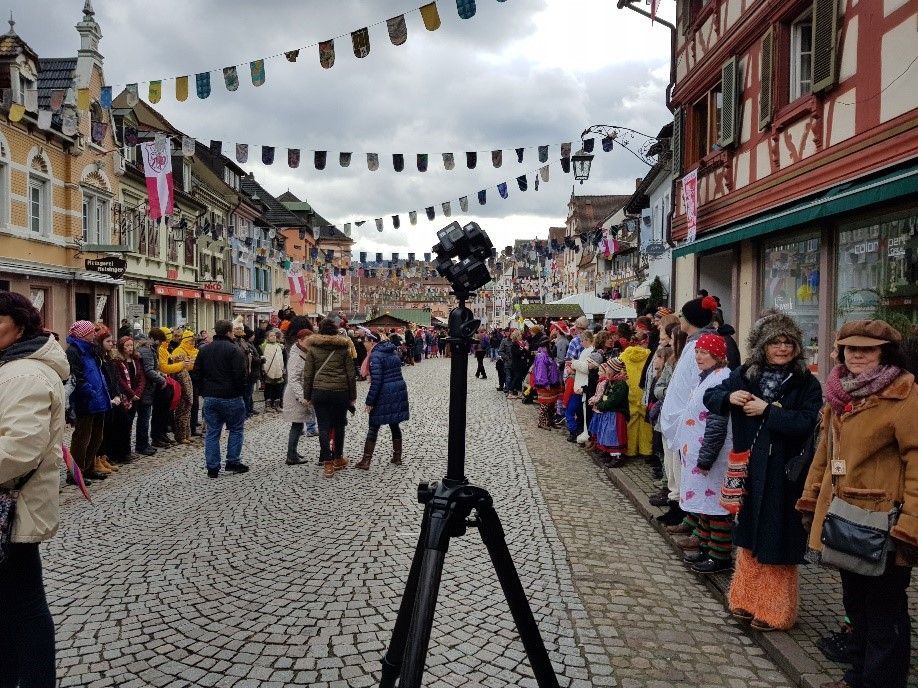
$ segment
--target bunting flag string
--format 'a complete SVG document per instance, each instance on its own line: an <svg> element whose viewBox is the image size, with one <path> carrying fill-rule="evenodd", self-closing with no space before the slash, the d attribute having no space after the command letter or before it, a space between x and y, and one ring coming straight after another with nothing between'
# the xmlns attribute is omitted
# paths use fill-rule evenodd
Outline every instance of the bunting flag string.
<svg viewBox="0 0 918 688"><path fill-rule="evenodd" d="M258 87L265 83L266 77L265 62L282 58L291 63L296 62L301 51L318 48L319 63L323 69L331 69L335 63L335 40L349 38L356 58L361 59L367 56L371 50L370 30L378 26L385 25L389 41L394 46L400 46L406 43L408 35L406 15L418 13L427 32L437 31L441 26L441 18L437 2L430 2L389 18L376 21L361 28L324 40L285 50L248 62L197 72L190 71L184 75L156 79L130 84L136 88L140 84L151 85L150 94L153 95L152 85L158 82L160 97L162 81L176 81L176 101L183 102L187 99L188 77L193 73L199 78L197 85L198 94L210 91L201 87L204 80L201 75L219 74L222 70L227 90L231 92L238 90L237 67L249 66L253 86ZM456 0L456 8L459 18L466 20L476 15L476 0ZM496 0L502 4L506 0ZM111 89L116 85L107 85Z"/></svg>

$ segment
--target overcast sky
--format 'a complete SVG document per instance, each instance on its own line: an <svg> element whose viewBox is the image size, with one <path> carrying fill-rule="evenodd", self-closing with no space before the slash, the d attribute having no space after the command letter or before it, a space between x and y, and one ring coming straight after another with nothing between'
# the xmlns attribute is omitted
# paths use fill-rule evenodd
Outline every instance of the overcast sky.
<svg viewBox="0 0 918 688"><path fill-rule="evenodd" d="M538 167L535 146L578 140L580 132L591 123L617 124L654 134L670 119L664 103L669 70L669 31L630 11L616 9L615 0L477 0L477 15L464 21L458 17L455 0L439 0L440 30L426 32L417 9L422 0L272 0L256 3L240 0L93 0L101 30L107 82L115 86L191 74L189 100L175 102L173 81L164 81L159 111L177 127L198 140L251 143L250 160L260 159L260 144L277 145L275 165L246 164L260 183L277 196L289 188L334 224L366 219L368 223L354 232L355 251L429 252L437 230L452 220L479 222L499 248L518 238L546 237L548 226L563 225L573 179L554 164L549 183L520 193L514 178ZM41 57L74 56L79 44L74 26L80 18L83 0L6 0L16 19L16 30ZM247 68L239 68L240 89L227 93L220 72L211 73L212 95L203 101L194 96L194 75L311 44L382 21L370 29L370 55L355 59L349 37L336 40L336 65L327 71L319 65L317 47L304 48L295 64L281 58L266 60L266 83L253 88ZM611 194L630 192L647 167L619 147L608 153L598 152L589 181L576 187L576 193ZM504 164L496 170L481 152L476 170L465 169L465 151L504 148ZM400 47L389 43L385 19L405 13L409 39ZM326 171L317 171L308 148L330 151ZM305 149L299 169L287 168L286 147ZM430 172L416 171L414 153L430 152ZM380 153L380 171L368 172L364 152ZM456 169L445 172L438 154L455 152ZM393 171L391 153L406 153L405 172ZM338 151L355 152L349 169L338 166ZM459 214L458 197L469 195L469 215ZM509 199L500 199L495 185L509 181ZM453 217L444 219L439 203L452 200ZM672 1L663 0L661 11L666 18L674 13ZM437 219L428 222L423 208L436 205ZM419 210L418 226L409 226L407 211ZM487 205L478 205L475 193L487 188ZM528 146L521 166L512 148ZM392 214L402 214L401 230L392 229ZM385 217L385 231L376 232L375 217ZM140 94L146 99L148 85L140 83ZM560 157L553 144L549 161Z"/></svg>

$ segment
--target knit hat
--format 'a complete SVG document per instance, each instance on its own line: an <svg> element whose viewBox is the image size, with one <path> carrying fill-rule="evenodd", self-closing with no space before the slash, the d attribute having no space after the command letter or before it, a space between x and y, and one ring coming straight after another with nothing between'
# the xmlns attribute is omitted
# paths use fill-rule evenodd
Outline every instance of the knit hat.
<svg viewBox="0 0 918 688"><path fill-rule="evenodd" d="M588 326L588 321L586 316L579 316L575 321L574 326L581 330L585 330Z"/></svg>
<svg viewBox="0 0 918 688"><path fill-rule="evenodd" d="M672 310L663 306L661 306L656 309L655 317L660 318L664 317L668 315L672 314Z"/></svg>
<svg viewBox="0 0 918 688"><path fill-rule="evenodd" d="M194 333L188 330L184 330L181 335L181 341L190 340L194 338Z"/></svg>
<svg viewBox="0 0 918 688"><path fill-rule="evenodd" d="M802 357L803 349L803 336L799 327L793 318L782 312L772 309L765 312L753 325L748 336L747 345L750 353L747 361L746 378L751 381L757 381L767 363L766 352L766 345L782 337L794 342L797 352L797 367L801 373L807 369Z"/></svg>
<svg viewBox="0 0 918 688"><path fill-rule="evenodd" d="M727 352L726 343L723 337L719 335L710 333L706 333L699 337L696 342L695 349L707 352L719 360L726 360L727 356Z"/></svg>
<svg viewBox="0 0 918 688"><path fill-rule="evenodd" d="M686 321L695 327L700 328L704 328L712 322L713 313L718 307L717 300L710 296L704 296L704 297L693 299L685 303L682 307L681 312Z"/></svg>
<svg viewBox="0 0 918 688"><path fill-rule="evenodd" d="M92 322L84 320L80 320L73 323L69 329L68 334L80 338L85 338L95 333L96 327Z"/></svg>
<svg viewBox="0 0 918 688"><path fill-rule="evenodd" d="M241 315L235 318L232 322L232 327L233 331L240 330L244 328L244 322Z"/></svg>
<svg viewBox="0 0 918 688"><path fill-rule="evenodd" d="M620 373L625 370L625 366L621 359L617 357L613 357L606 362L607 367L611 368L614 373Z"/></svg>

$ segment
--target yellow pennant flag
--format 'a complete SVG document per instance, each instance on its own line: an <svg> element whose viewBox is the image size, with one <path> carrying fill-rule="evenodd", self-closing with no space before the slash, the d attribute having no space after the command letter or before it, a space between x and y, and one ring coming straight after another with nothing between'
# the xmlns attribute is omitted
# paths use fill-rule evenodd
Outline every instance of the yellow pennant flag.
<svg viewBox="0 0 918 688"><path fill-rule="evenodd" d="M22 118L25 113L25 108L22 104L16 103L12 103L9 108L8 119L12 122L19 122Z"/></svg>
<svg viewBox="0 0 918 688"><path fill-rule="evenodd" d="M176 77L176 101L183 102L188 98L188 76Z"/></svg>
<svg viewBox="0 0 918 688"><path fill-rule="evenodd" d="M420 13L422 17L425 28L429 31L435 31L440 27L441 22L437 7L436 2L431 2L419 8Z"/></svg>
<svg viewBox="0 0 918 688"><path fill-rule="evenodd" d="M148 98L150 103L154 104L158 103L161 99L162 91L162 82L159 80L155 81L151 81L149 85L149 93Z"/></svg>
<svg viewBox="0 0 918 688"><path fill-rule="evenodd" d="M90 92L88 88L77 89L77 109L81 112L88 111L90 107Z"/></svg>

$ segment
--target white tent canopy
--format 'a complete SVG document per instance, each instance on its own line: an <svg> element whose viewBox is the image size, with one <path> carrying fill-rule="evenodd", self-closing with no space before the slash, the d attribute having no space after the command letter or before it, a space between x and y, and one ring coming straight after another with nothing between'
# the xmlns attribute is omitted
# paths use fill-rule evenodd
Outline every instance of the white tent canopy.
<svg viewBox="0 0 918 688"><path fill-rule="evenodd" d="M586 315L591 316L604 315L612 302L601 298L591 293L578 293L550 303L555 304L575 304L579 306Z"/></svg>
<svg viewBox="0 0 918 688"><path fill-rule="evenodd" d="M605 320L631 319L635 319L637 316L635 309L622 301L607 301L607 309L604 314Z"/></svg>

